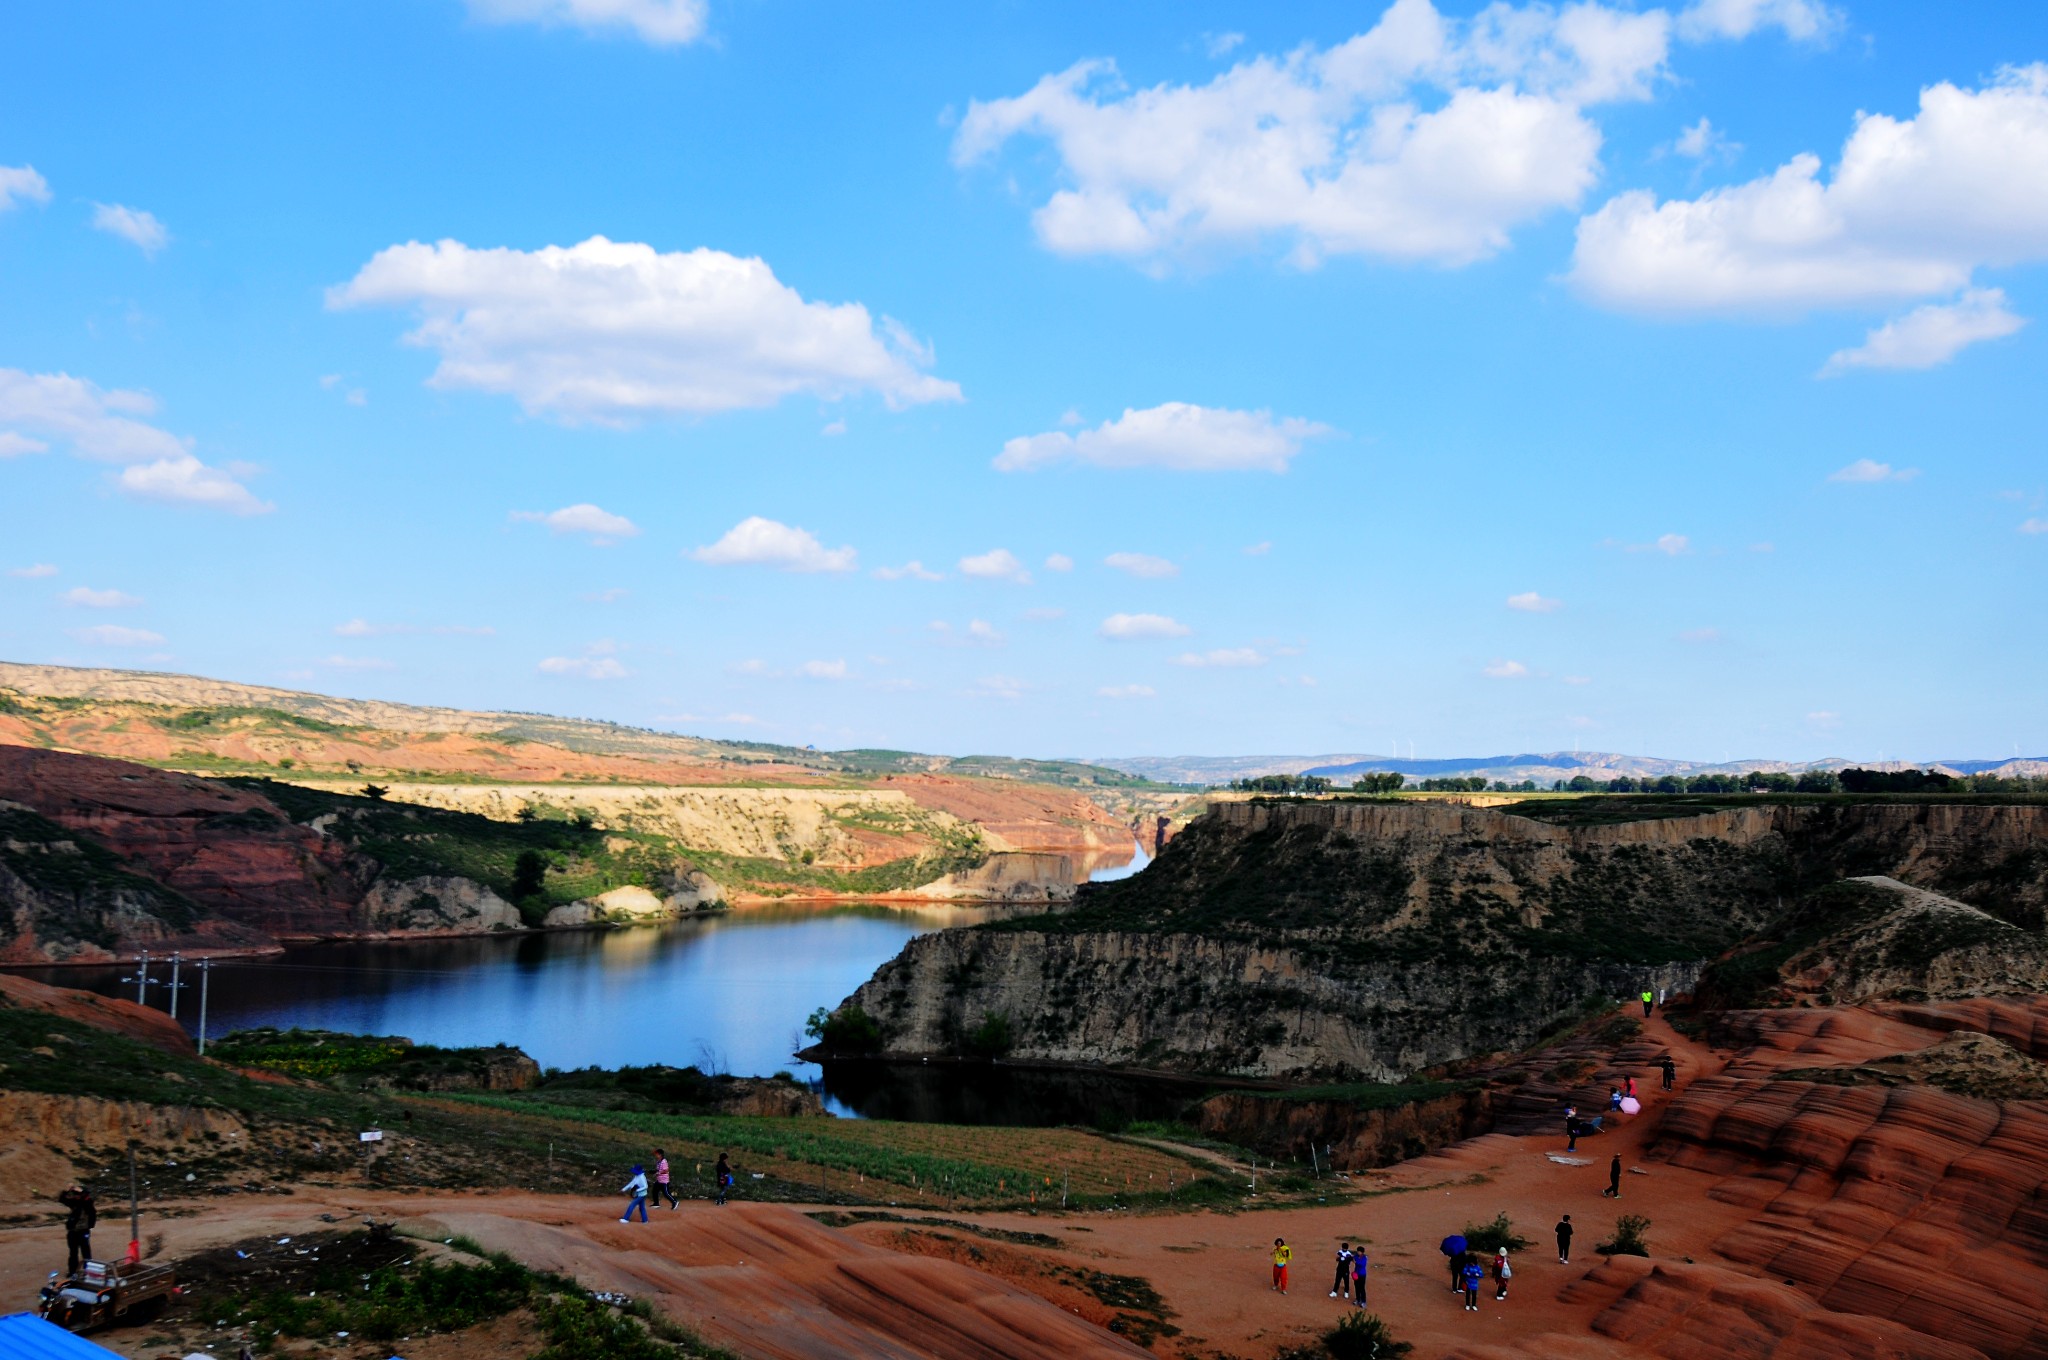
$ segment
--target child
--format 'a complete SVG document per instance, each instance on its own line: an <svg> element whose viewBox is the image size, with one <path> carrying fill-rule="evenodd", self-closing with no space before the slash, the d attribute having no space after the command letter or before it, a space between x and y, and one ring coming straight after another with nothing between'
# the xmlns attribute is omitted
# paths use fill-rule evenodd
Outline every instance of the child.
<svg viewBox="0 0 2048 1360"><path fill-rule="evenodd" d="M1512 1276L1512 1270L1509 1263L1506 1250L1503 1248L1498 1250L1493 1263L1493 1277L1497 1286L1496 1301L1506 1300L1508 1294L1508 1283Z"/></svg>
<svg viewBox="0 0 2048 1360"><path fill-rule="evenodd" d="M1477 1302L1479 1288L1484 1272L1476 1257L1468 1253L1461 1274L1464 1286L1465 1304L1465 1311L1478 1311Z"/></svg>
<svg viewBox="0 0 2048 1360"><path fill-rule="evenodd" d="M1291 1249L1282 1238L1276 1238L1272 1257L1273 1277L1272 1288L1285 1295L1288 1290L1288 1270L1291 1259Z"/></svg>
<svg viewBox="0 0 2048 1360"><path fill-rule="evenodd" d="M1336 1255L1336 1271L1332 1289L1329 1293L1329 1298L1349 1297L1351 1290L1353 1254L1348 1243L1341 1243Z"/></svg>
<svg viewBox="0 0 2048 1360"><path fill-rule="evenodd" d="M631 1196L625 1215L619 1220L622 1224L630 1222L636 1209L643 1224L647 1222L646 1208L648 1193L648 1183L642 1166L636 1163L631 1169L631 1177L620 1192Z"/></svg>
<svg viewBox="0 0 2048 1360"><path fill-rule="evenodd" d="M670 1166L663 1149L657 1149L656 1156L654 1184L655 1192L658 1196L666 1198L672 1210L679 1209L679 1201L672 1189Z"/></svg>
<svg viewBox="0 0 2048 1360"><path fill-rule="evenodd" d="M728 1192L734 1180L727 1153L720 1152L714 1173L716 1187L715 1202L719 1205L725 1204Z"/></svg>

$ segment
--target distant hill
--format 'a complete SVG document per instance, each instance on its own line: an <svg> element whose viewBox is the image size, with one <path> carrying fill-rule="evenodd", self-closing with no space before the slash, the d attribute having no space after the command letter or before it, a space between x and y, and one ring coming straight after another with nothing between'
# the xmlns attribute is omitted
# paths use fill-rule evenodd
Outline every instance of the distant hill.
<svg viewBox="0 0 2048 1360"><path fill-rule="evenodd" d="M1343 785L1368 772L1400 773L1415 779L1481 777L1513 784L1528 780L1542 785L1583 775L1601 782L1619 777L1775 772L1836 771L1852 767L1889 770L1918 768L1956 774L1990 773L2003 777L2048 775L2048 757L1927 762L1857 761L1837 757L1805 762L1757 758L1718 762L1701 762L1592 751L1557 751L1425 759L1364 755L1202 757L1096 757L1090 763L1161 781L1194 784L1224 784L1236 779L1281 773L1325 776Z"/></svg>

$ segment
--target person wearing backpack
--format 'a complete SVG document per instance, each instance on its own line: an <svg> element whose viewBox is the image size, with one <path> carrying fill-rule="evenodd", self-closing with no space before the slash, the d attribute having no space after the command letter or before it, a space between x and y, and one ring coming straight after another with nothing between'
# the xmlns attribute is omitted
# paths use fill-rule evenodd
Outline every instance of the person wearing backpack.
<svg viewBox="0 0 2048 1360"><path fill-rule="evenodd" d="M1496 1300L1501 1301L1508 1297L1508 1284L1512 1277L1512 1271L1505 1247L1497 1250L1492 1269L1493 1277L1497 1285Z"/></svg>

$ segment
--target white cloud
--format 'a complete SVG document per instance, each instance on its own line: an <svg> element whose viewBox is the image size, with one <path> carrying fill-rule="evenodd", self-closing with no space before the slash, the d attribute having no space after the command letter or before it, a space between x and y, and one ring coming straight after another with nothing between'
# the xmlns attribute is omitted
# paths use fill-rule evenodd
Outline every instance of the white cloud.
<svg viewBox="0 0 2048 1360"><path fill-rule="evenodd" d="M1642 189L1620 194L1579 223L1571 279L1586 295L1613 308L1655 313L1790 312L1956 294L1978 268L2048 259L2048 64L2006 69L1979 90L1943 83L1921 90L1918 116L1904 120L1862 113L1827 181L1818 155L1800 154L1766 177L1663 204Z"/></svg>
<svg viewBox="0 0 2048 1360"><path fill-rule="evenodd" d="M1579 110L1585 103L1646 96L1664 72L1672 20L1662 9L1638 14L1591 3L1563 7L1493 5L1469 21L1446 19L1426 0L1396 0L1371 30L1324 50L1305 45L1282 57L1251 56L1204 84L1128 89L1110 60L1087 60L1045 77L1021 96L972 103L955 138L954 159L963 166L991 157L1015 137L1043 138L1056 149L1063 182L1033 214L1041 244L1065 254L1108 254L1152 261L1210 247L1252 248L1276 241L1304 265L1330 254L1363 254L1457 265L1497 253L1514 229L1578 203L1597 176L1601 133Z"/></svg>
<svg viewBox="0 0 2048 1360"><path fill-rule="evenodd" d="M821 427L819 432L822 437L834 437L843 436L847 431L847 422L843 419L836 419Z"/></svg>
<svg viewBox="0 0 2048 1360"><path fill-rule="evenodd" d="M73 606L100 609L132 607L143 603L142 599L116 589L97 590L84 586L77 586L59 596L65 604Z"/></svg>
<svg viewBox="0 0 2048 1360"><path fill-rule="evenodd" d="M332 631L336 636L357 638L379 636L431 634L466 636L494 636L496 630L490 626L444 625L423 626L405 623L374 623L359 617L335 626Z"/></svg>
<svg viewBox="0 0 2048 1360"><path fill-rule="evenodd" d="M1242 550L1243 554L1249 556L1261 556L1269 554L1273 545L1270 540L1265 540L1258 543L1248 546Z"/></svg>
<svg viewBox="0 0 2048 1360"><path fill-rule="evenodd" d="M986 620L972 619L964 630L956 631L951 624L943 620L933 620L927 628L942 645L994 647L1004 646L1007 640L1003 633Z"/></svg>
<svg viewBox="0 0 2048 1360"><path fill-rule="evenodd" d="M1910 481L1919 475L1919 468L1896 469L1890 464L1866 458L1860 458L1829 475L1828 481L1838 483L1861 484Z"/></svg>
<svg viewBox="0 0 2048 1360"><path fill-rule="evenodd" d="M0 368L0 439L10 435L16 452L36 451L48 445L5 426L15 426L67 443L74 455L95 461L126 465L115 481L122 491L141 498L205 505L241 514L265 513L275 507L258 500L232 473L200 462L190 451L191 442L138 418L156 413L156 398L140 391L100 388L88 381L65 374L33 374L17 369Z"/></svg>
<svg viewBox="0 0 2048 1360"><path fill-rule="evenodd" d="M1097 689L1098 696L1113 699L1135 699L1155 697L1157 692L1154 687L1142 684L1128 684L1116 686L1103 686Z"/></svg>
<svg viewBox="0 0 2048 1360"><path fill-rule="evenodd" d="M555 534L577 533L587 535L595 546L607 546L619 539L638 536L642 531L628 518L605 511L592 503L580 503L548 512L514 511L509 517L514 521L543 523Z"/></svg>
<svg viewBox="0 0 2048 1360"><path fill-rule="evenodd" d="M1073 558L1065 554L1052 553L1045 560L1044 565L1047 570L1058 572L1069 572L1073 570L1075 564Z"/></svg>
<svg viewBox="0 0 2048 1360"><path fill-rule="evenodd" d="M545 658L537 664L537 669L544 674L573 677L598 681L622 678L630 673L616 658L608 656L590 656L570 657L555 656Z"/></svg>
<svg viewBox="0 0 2048 1360"><path fill-rule="evenodd" d="M1055 431L1008 440L992 464L1002 471L1027 471L1066 461L1111 468L1152 468L1176 471L1284 471L1305 440L1331 433L1329 427L1294 417L1275 419L1269 411L1241 411L1170 402L1144 410L1128 409L1118 418L1077 434Z"/></svg>
<svg viewBox="0 0 2048 1360"><path fill-rule="evenodd" d="M1241 45L1245 40L1245 35L1240 32L1223 32L1204 35L1205 50L1211 58L1221 58Z"/></svg>
<svg viewBox="0 0 2048 1360"><path fill-rule="evenodd" d="M1722 159L1732 160L1742 150L1741 145L1730 140L1711 124L1710 120L1703 116L1695 123L1684 129L1672 144L1672 150L1679 155L1695 160Z"/></svg>
<svg viewBox="0 0 2048 1360"><path fill-rule="evenodd" d="M108 624L70 630L70 635L80 641L95 645L115 647L135 647L160 645L165 642L164 636L153 631Z"/></svg>
<svg viewBox="0 0 2048 1360"><path fill-rule="evenodd" d="M1175 659L1175 664L1195 668L1245 668L1266 665L1268 658L1259 649L1248 647L1227 649L1214 649L1200 653L1192 652L1184 653Z"/></svg>
<svg viewBox="0 0 2048 1360"><path fill-rule="evenodd" d="M1713 627L1700 627L1681 631L1678 636L1681 641L1697 644L1706 644L1719 642L1724 638L1720 629Z"/></svg>
<svg viewBox="0 0 2048 1360"><path fill-rule="evenodd" d="M716 543L693 550L688 556L708 565L764 565L798 573L849 572L856 568L856 551L850 545L828 551L811 532L754 515L740 522Z"/></svg>
<svg viewBox="0 0 2048 1360"><path fill-rule="evenodd" d="M1519 661L1509 660L1497 660L1484 667L1482 672L1489 677L1499 679L1517 679L1529 677L1530 673L1529 668Z"/></svg>
<svg viewBox="0 0 2048 1360"><path fill-rule="evenodd" d="M91 223L94 229L118 236L136 246L147 256L152 257L169 242L169 232L151 212L114 204L95 203Z"/></svg>
<svg viewBox="0 0 2048 1360"><path fill-rule="evenodd" d="M386 306L414 308L422 321L406 338L441 355L432 386L509 394L529 413L572 423L629 424L642 417L768 407L799 393L830 400L872 390L893 407L960 398L958 386L924 373L888 327L880 334L864 305L809 302L778 280L765 262L707 249L659 254L649 245L592 238L572 247L474 249L454 240L391 246L375 255L351 281L328 291L329 307Z"/></svg>
<svg viewBox="0 0 2048 1360"><path fill-rule="evenodd" d="M1696 42L1717 38L1741 39L1764 27L1776 27L1793 40L1816 41L1830 37L1844 22L1839 12L1817 0L1697 0L1678 15L1677 25L1680 36Z"/></svg>
<svg viewBox="0 0 2048 1360"><path fill-rule="evenodd" d="M982 554L964 557L958 561L959 571L972 578L1009 581L1019 584L1029 584L1032 578L1029 572L1015 555L1007 549L997 548Z"/></svg>
<svg viewBox="0 0 2048 1360"><path fill-rule="evenodd" d="M968 691L970 696L1012 701L1019 698L1031 688L1027 681L1003 675L987 675L979 678L973 688Z"/></svg>
<svg viewBox="0 0 2048 1360"><path fill-rule="evenodd" d="M1853 368L1926 369L1945 364L1968 345L2012 335L2025 325L2026 320L2009 310L2003 290L1972 288L1953 303L1924 305L1869 332L1863 345L1834 353L1820 371L1820 377L1834 377Z"/></svg>
<svg viewBox="0 0 2048 1360"><path fill-rule="evenodd" d="M1097 630L1101 637L1116 640L1146 640L1182 637L1190 634L1192 629L1170 617L1151 613L1118 613L1105 618Z"/></svg>
<svg viewBox="0 0 2048 1360"><path fill-rule="evenodd" d="M37 563L29 566L11 569L8 574L12 577L34 579L51 577L59 574L59 569L51 564Z"/></svg>
<svg viewBox="0 0 2048 1360"><path fill-rule="evenodd" d="M708 12L707 0L468 0L470 14L482 21L501 23L531 22L545 26L567 26L594 33L622 32L655 46L675 46L693 43L703 35Z"/></svg>
<svg viewBox="0 0 2048 1360"><path fill-rule="evenodd" d="M1108 555L1104 560L1105 565L1142 579L1158 579L1176 576L1181 572L1179 566L1170 560L1142 553L1119 552Z"/></svg>
<svg viewBox="0 0 2048 1360"><path fill-rule="evenodd" d="M589 601L599 603L614 603L626 598L631 594L630 589L619 587L612 587L584 595L583 598Z"/></svg>
<svg viewBox="0 0 2048 1360"><path fill-rule="evenodd" d="M803 662L798 669L798 673L805 678L832 681L843 681L852 677L847 663L843 658L832 660L811 660Z"/></svg>
<svg viewBox="0 0 2048 1360"><path fill-rule="evenodd" d="M15 167L0 165L0 214L8 211L22 202L48 203L51 196L47 181L31 166L26 165Z"/></svg>
<svg viewBox="0 0 2048 1360"><path fill-rule="evenodd" d="M1545 597L1534 591L1530 591L1508 596L1505 604L1512 610L1534 613L1550 613L1562 608L1562 602L1557 599Z"/></svg>
<svg viewBox="0 0 2048 1360"><path fill-rule="evenodd" d="M1833 729L1840 726L1840 714L1834 711L1821 710L1807 713L1805 717L1808 723L1818 728L1827 729Z"/></svg>
<svg viewBox="0 0 2048 1360"><path fill-rule="evenodd" d="M2019 525L2019 532L2031 535L2048 533L2048 519L2037 517L2030 517Z"/></svg>
<svg viewBox="0 0 2048 1360"><path fill-rule="evenodd" d="M331 668L349 670L396 670L396 664L384 658L366 657L358 657L337 654L324 657L319 664Z"/></svg>
<svg viewBox="0 0 2048 1360"><path fill-rule="evenodd" d="M12 431L0 431L0 458L8 458L47 451L49 445L45 442L31 438Z"/></svg>
<svg viewBox="0 0 2048 1360"><path fill-rule="evenodd" d="M928 570L919 560L913 559L901 567L877 567L870 573L876 578L888 581L907 579L931 582L943 580L944 574Z"/></svg>

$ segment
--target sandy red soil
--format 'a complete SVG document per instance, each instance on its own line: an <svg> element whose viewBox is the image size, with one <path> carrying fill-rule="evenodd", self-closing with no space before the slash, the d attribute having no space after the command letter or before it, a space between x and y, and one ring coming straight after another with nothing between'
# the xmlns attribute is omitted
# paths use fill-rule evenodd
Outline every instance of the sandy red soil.
<svg viewBox="0 0 2048 1360"><path fill-rule="evenodd" d="M1984 1101L1924 1087L1831 1086L1770 1076L1928 1048L1958 1023L2000 1034L2039 1057L2048 1000L2031 998L1912 1008L1763 1012L1734 1030L1741 1046L1720 1052L1680 1037L1658 1016L1647 1029L1679 1062L1679 1089L1667 1095L1645 1070L1645 1113L1579 1146L1586 1165L1565 1164L1559 1134L1489 1135L1351 1182L1373 1193L1323 1206L1201 1214L947 1215L962 1222L1054 1235L1061 1248L1003 1247L994 1275L929 1253L896 1251L903 1225L826 1229L789 1207L690 1204L645 1226L617 1224L613 1202L534 1194L399 1196L306 1188L294 1199L207 1205L162 1225L175 1251L309 1222L323 1209L405 1214L434 1236L461 1233L592 1285L634 1292L747 1356L985 1359L1140 1354L1075 1311L1070 1291L1032 1282L1024 1258L1150 1279L1181 1332L1156 1343L1160 1355L1267 1357L1332 1325L1347 1305L1326 1296L1337 1242L1366 1242L1371 1258L1371 1304L1424 1359L1639 1360L1643 1357L1889 1360L2048 1356L2048 1101ZM1506 1302L1484 1288L1478 1313L1465 1312L1450 1291L1438 1240L1503 1211L1527 1237ZM44 1269L56 1236L47 1228L0 1231L0 1297L24 1299ZM1624 1211L1647 1216L1650 1258L1603 1259L1594 1250ZM1267 1258L1275 1235L1296 1247L1291 1292L1269 1289ZM1578 1228L1570 1265L1557 1262L1550 1227L1567 1211ZM1620 1202L1603 1197L1609 1156L1625 1164Z"/></svg>

